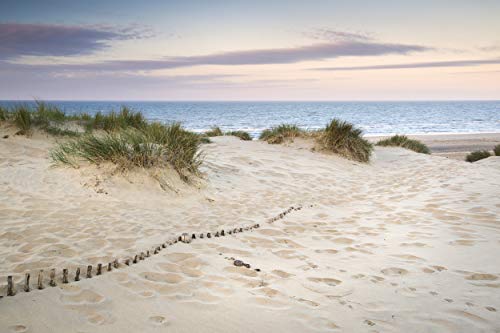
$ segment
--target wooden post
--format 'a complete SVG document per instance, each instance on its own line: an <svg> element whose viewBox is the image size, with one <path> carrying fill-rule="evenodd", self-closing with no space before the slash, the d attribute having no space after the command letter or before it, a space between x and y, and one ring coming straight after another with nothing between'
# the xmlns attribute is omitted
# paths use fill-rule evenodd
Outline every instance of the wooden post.
<svg viewBox="0 0 500 333"><path fill-rule="evenodd" d="M219 232L217 231L214 236L215 237L219 237Z"/></svg>
<svg viewBox="0 0 500 333"><path fill-rule="evenodd" d="M146 252L146 257L150 257L150 252L148 249Z"/></svg>
<svg viewBox="0 0 500 333"><path fill-rule="evenodd" d="M223 229L220 234L221 236L225 236L225 232Z"/></svg>
<svg viewBox="0 0 500 333"><path fill-rule="evenodd" d="M232 235L232 230L229 230L228 233L230 235Z"/></svg>
<svg viewBox="0 0 500 333"><path fill-rule="evenodd" d="M113 263L109 262L107 267L107 271L111 271L112 269L112 264Z"/></svg>
<svg viewBox="0 0 500 333"><path fill-rule="evenodd" d="M102 264L100 263L98 263L97 267L97 271L96 275L101 275L102 273Z"/></svg>
<svg viewBox="0 0 500 333"><path fill-rule="evenodd" d="M161 245L162 248L166 248L167 244L166 242Z"/></svg>
<svg viewBox="0 0 500 333"><path fill-rule="evenodd" d="M92 278L92 265L88 265L87 268L86 277L88 278Z"/></svg>
<svg viewBox="0 0 500 333"><path fill-rule="evenodd" d="M204 234L202 232L199 236L200 239L203 239L204 238Z"/></svg>
<svg viewBox="0 0 500 333"><path fill-rule="evenodd" d="M13 296L15 295L14 284L12 276L8 276L7 279L7 296Z"/></svg>
<svg viewBox="0 0 500 333"><path fill-rule="evenodd" d="M209 233L211 232L207 233L207 238L211 238L211 233Z"/></svg>
<svg viewBox="0 0 500 333"><path fill-rule="evenodd" d="M124 263L128 266L130 265L130 259L126 259Z"/></svg>
<svg viewBox="0 0 500 333"><path fill-rule="evenodd" d="M38 275L37 288L40 290L44 289L43 288L43 270L40 270Z"/></svg>
<svg viewBox="0 0 500 333"><path fill-rule="evenodd" d="M139 256L140 261L141 260L144 260L145 256L144 252L141 252Z"/></svg>
<svg viewBox="0 0 500 333"><path fill-rule="evenodd" d="M114 268L119 268L119 264L118 259L115 259L113 263Z"/></svg>
<svg viewBox="0 0 500 333"><path fill-rule="evenodd" d="M196 235L193 233L191 238L194 239L196 239Z"/></svg>
<svg viewBox="0 0 500 333"><path fill-rule="evenodd" d="M79 281L80 279L80 269L79 266L76 270L75 277L75 281Z"/></svg>
<svg viewBox="0 0 500 333"><path fill-rule="evenodd" d="M67 284L68 282L68 269L63 269L62 282L62 283Z"/></svg>
<svg viewBox="0 0 500 333"><path fill-rule="evenodd" d="M138 257L139 256L135 255L133 261L134 264L138 262Z"/></svg>
<svg viewBox="0 0 500 333"><path fill-rule="evenodd" d="M25 292L29 292L30 291L30 287L29 283L30 279L30 273L26 273L25 275L24 286L24 290Z"/></svg>
<svg viewBox="0 0 500 333"><path fill-rule="evenodd" d="M239 232L243 232L243 228L240 227L239 230Z"/></svg>
<svg viewBox="0 0 500 333"><path fill-rule="evenodd" d="M50 274L50 279L49 284L51 287L55 287L56 286L55 275L55 269L51 269Z"/></svg>

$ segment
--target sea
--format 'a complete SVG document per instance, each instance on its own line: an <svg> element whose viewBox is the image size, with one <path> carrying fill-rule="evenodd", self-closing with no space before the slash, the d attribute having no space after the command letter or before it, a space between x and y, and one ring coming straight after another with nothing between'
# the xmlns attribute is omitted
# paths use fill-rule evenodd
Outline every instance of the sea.
<svg viewBox="0 0 500 333"><path fill-rule="evenodd" d="M98 112L105 113L118 110L124 105L135 111L141 111L148 120L166 123L180 122L185 128L197 132L202 132L218 125L223 131L236 130L245 130L255 138L265 129L284 123L295 124L304 129L318 129L324 127L331 119L336 118L350 122L362 129L367 136L398 134L493 133L500 133L500 101L434 101L332 102L242 102L217 102L187 101L183 102L147 101L48 101L48 103L55 105L69 114L85 113L94 114ZM8 107L18 104L34 104L34 101L0 101L0 106Z"/></svg>

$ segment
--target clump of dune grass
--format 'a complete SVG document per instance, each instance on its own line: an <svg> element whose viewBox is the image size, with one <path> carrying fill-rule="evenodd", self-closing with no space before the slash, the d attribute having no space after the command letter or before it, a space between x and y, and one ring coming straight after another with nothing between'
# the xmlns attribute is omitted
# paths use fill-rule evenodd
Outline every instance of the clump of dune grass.
<svg viewBox="0 0 500 333"><path fill-rule="evenodd" d="M205 136L209 137L222 136L224 135L222 131L218 126L215 126L210 129L211 130L204 132Z"/></svg>
<svg viewBox="0 0 500 333"><path fill-rule="evenodd" d="M499 144L495 146L493 150L495 155L496 156L500 156L500 144Z"/></svg>
<svg viewBox="0 0 500 333"><path fill-rule="evenodd" d="M370 158L373 148L372 144L362 137L362 130L354 127L353 125L347 122L336 119L333 119L325 128L324 130L317 133L316 139L320 147L349 159L361 162L368 162Z"/></svg>
<svg viewBox="0 0 500 333"><path fill-rule="evenodd" d="M33 131L32 128L32 117L31 113L27 107L23 106L18 106L15 110L13 114L14 123L17 127L19 130L16 134L22 135L31 136Z"/></svg>
<svg viewBox="0 0 500 333"><path fill-rule="evenodd" d="M424 144L418 140L410 139L404 135L395 135L391 137L383 140L378 141L376 144L378 146L395 146L400 147L414 151L418 153L429 154L431 153L429 148Z"/></svg>
<svg viewBox="0 0 500 333"><path fill-rule="evenodd" d="M485 150L481 151L476 151L472 152L467 155L465 160L468 162L475 162L479 160L487 158L491 156L491 153Z"/></svg>
<svg viewBox="0 0 500 333"><path fill-rule="evenodd" d="M98 112L92 117L84 114L81 118L84 122L88 122L86 126L88 132L93 129L100 129L109 132L120 130L128 128L133 128L140 129L145 127L147 123L142 113L131 111L128 107L123 106L119 112L113 111L107 114L105 114Z"/></svg>
<svg viewBox="0 0 500 333"><path fill-rule="evenodd" d="M0 121L6 121L8 119L9 115L9 113L7 109L3 107L0 106Z"/></svg>
<svg viewBox="0 0 500 333"><path fill-rule="evenodd" d="M260 135L259 139L267 142L271 144L278 144L282 143L287 140L292 141L296 138L304 134L304 131L297 126L292 124L281 124L279 126L264 130Z"/></svg>
<svg viewBox="0 0 500 333"><path fill-rule="evenodd" d="M241 139L241 140L248 141L252 140L252 138L248 132L243 131L239 130L240 131L230 131L225 133L224 135L231 136L235 136Z"/></svg>
<svg viewBox="0 0 500 333"><path fill-rule="evenodd" d="M102 133L89 133L66 142L60 143L51 153L52 160L57 164L64 164L76 167L83 161L95 164L110 162L123 169L130 169L135 167L152 168L173 167L184 181L188 180L190 174L196 174L202 159L199 149L200 141L197 135L183 129L179 124L165 125L154 123L141 129L130 128L125 130Z"/></svg>

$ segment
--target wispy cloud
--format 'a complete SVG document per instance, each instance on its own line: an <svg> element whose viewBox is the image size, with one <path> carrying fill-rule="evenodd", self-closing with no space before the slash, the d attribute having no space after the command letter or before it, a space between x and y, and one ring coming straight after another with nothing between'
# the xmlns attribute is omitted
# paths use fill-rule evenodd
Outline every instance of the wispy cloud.
<svg viewBox="0 0 500 333"><path fill-rule="evenodd" d="M106 25L76 26L45 24L0 23L0 59L14 59L23 56L73 56L90 54L103 49L109 46L109 42L116 40L127 40L152 37L153 32L150 28L134 24L123 27L114 27Z"/></svg>
<svg viewBox="0 0 500 333"><path fill-rule="evenodd" d="M188 56L170 57L157 60L128 60L104 61L88 64L29 65L21 64L0 63L0 69L15 66L20 70L24 69L33 70L39 69L50 70L72 70L95 71L146 71L205 65L222 65L226 66L243 65L284 64L296 63L306 61L331 59L346 56L373 56L391 54L405 54L430 50L428 47L417 45L353 41L339 41L341 42L323 43L297 47L283 48L248 50L224 52L198 56Z"/></svg>
<svg viewBox="0 0 500 333"><path fill-rule="evenodd" d="M444 61L427 62L423 62L400 64L387 64L383 65L361 66L337 67L333 67L315 68L310 70L327 71L344 71L367 70L373 70L396 69L410 69L423 68L446 67L457 67L474 66L478 66L488 64L500 64L500 59L475 59L473 60L466 60Z"/></svg>
<svg viewBox="0 0 500 333"><path fill-rule="evenodd" d="M304 36L317 40L338 41L370 41L374 39L372 35L368 33L364 32L354 32L348 31L338 30L327 28L316 28L311 30L310 30L303 33Z"/></svg>

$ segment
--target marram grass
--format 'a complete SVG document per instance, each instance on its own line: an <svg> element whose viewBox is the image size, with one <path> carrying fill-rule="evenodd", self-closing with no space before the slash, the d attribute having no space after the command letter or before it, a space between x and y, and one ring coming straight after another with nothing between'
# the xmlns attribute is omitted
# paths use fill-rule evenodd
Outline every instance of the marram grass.
<svg viewBox="0 0 500 333"><path fill-rule="evenodd" d="M231 136L235 136L241 139L241 140L248 141L252 140L252 138L248 132L243 131L239 130L241 131L231 131L224 133L224 135Z"/></svg>
<svg viewBox="0 0 500 333"><path fill-rule="evenodd" d="M400 147L414 151L418 153L429 154L431 153L429 148L424 144L418 140L410 139L404 135L395 135L387 139L381 140L376 143L377 146L395 146Z"/></svg>
<svg viewBox="0 0 500 333"><path fill-rule="evenodd" d="M317 133L316 138L317 142L321 148L332 152L349 159L365 163L369 161L373 148L372 144L362 137L362 130L356 128L350 123L336 119L333 119L330 123L326 125L325 129Z"/></svg>
<svg viewBox="0 0 500 333"><path fill-rule="evenodd" d="M483 150L484 151L476 151L472 152L467 155L465 160L468 162L474 162L487 158L491 156L491 153L487 151Z"/></svg>
<svg viewBox="0 0 500 333"><path fill-rule="evenodd" d="M65 164L77 167L83 161L95 164L110 162L124 169L130 169L136 167L149 168L173 167L183 180L187 181L190 175L198 173L198 168L202 161L201 155L199 151L200 140L196 134L184 130L179 124L175 124L167 126L155 123L140 129L129 128L125 130L109 132L99 134L89 133L58 145L51 153L52 160L57 164Z"/></svg>
<svg viewBox="0 0 500 333"><path fill-rule="evenodd" d="M292 124L281 124L281 125L264 130L260 135L259 139L267 142L271 144L278 144L282 143L287 140L291 141L295 138L299 137L305 132L297 126Z"/></svg>

